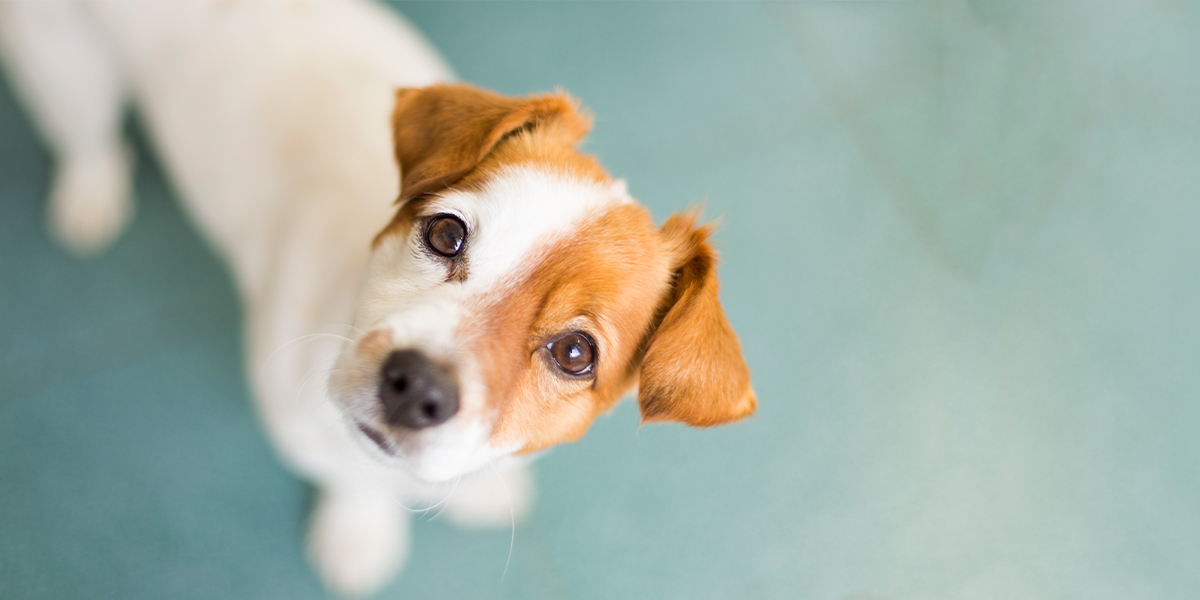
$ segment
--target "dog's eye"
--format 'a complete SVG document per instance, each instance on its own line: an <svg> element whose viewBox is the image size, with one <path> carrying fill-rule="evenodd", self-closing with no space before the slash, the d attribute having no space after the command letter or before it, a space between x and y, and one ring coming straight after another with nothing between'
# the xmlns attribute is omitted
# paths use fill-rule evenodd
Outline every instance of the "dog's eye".
<svg viewBox="0 0 1200 600"><path fill-rule="evenodd" d="M438 254L450 258L456 257L460 253L466 238L466 228L462 221L451 215L442 214L433 218L426 230L425 240L428 247Z"/></svg>
<svg viewBox="0 0 1200 600"><path fill-rule="evenodd" d="M595 350L591 339L581 332L572 332L550 343L547 347L557 366L566 373L572 375L584 375L591 372L595 358Z"/></svg>

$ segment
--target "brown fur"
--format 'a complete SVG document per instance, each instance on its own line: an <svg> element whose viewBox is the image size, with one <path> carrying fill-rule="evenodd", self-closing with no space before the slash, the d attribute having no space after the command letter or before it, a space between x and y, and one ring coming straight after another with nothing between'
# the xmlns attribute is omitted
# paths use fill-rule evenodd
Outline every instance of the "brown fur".
<svg viewBox="0 0 1200 600"><path fill-rule="evenodd" d="M525 453L580 437L597 415L611 407L638 379L639 402L645 422L678 421L694 426L710 426L734 421L754 413L756 402L739 344L719 304L715 253L708 241L709 227L697 227L693 216L674 215L657 231L647 210L637 205L618 205L580 225L571 237L547 241L528 269L491 295L478 299L463 323L464 344L481 360L491 405L499 417L491 440L496 447L522 441ZM397 159L403 172L399 211L375 241L387 235L407 235L412 222L421 216L424 197L449 189L478 189L504 167L533 165L577 179L605 183L611 179L593 158L574 149L590 127L590 117L577 111L576 103L564 94L512 99L462 85L400 90L394 115ZM559 374L543 348L556 336L583 329L596 339L598 353L594 380L575 380Z"/></svg>
<svg viewBox="0 0 1200 600"><path fill-rule="evenodd" d="M734 421L753 414L757 403L738 339L729 324L720 305L715 252L708 241L710 227L695 227L695 215L676 215L668 219L660 231L675 258L674 287L662 304L666 312L645 353L639 383L639 400L644 422L679 421L689 425L705 427Z"/></svg>
<svg viewBox="0 0 1200 600"><path fill-rule="evenodd" d="M591 128L591 116L577 110L577 103L564 93L522 98L511 98L462 84L444 84L421 88L404 88L397 91L392 125L396 159L401 169L401 189L398 201L401 205L412 199L443 190L457 183L484 160L497 144L507 136L544 126L570 142L568 148L585 135ZM381 235L390 233L390 225ZM399 212L393 224L400 220Z"/></svg>
<svg viewBox="0 0 1200 600"><path fill-rule="evenodd" d="M538 252L541 259L527 276L507 287L505 294L484 301L477 318L463 324L468 332L474 334L471 345L485 362L484 370L499 417L492 443L500 447L522 439L528 452L580 437L598 414L610 408L633 383L643 334L650 326L660 297L667 291L668 268L648 211L636 205L620 205L581 226L574 235ZM562 375L547 354L545 345L560 335L576 330L587 331L597 343L595 380L578 380Z"/></svg>
<svg viewBox="0 0 1200 600"><path fill-rule="evenodd" d="M409 88L398 90L393 122L396 157L402 169L401 202L447 187L460 179L479 164L505 136L523 129L531 129L543 123L553 122L577 141L590 130L591 118L576 111L576 103L563 93L525 98L510 98L461 84L433 86L418 90Z"/></svg>

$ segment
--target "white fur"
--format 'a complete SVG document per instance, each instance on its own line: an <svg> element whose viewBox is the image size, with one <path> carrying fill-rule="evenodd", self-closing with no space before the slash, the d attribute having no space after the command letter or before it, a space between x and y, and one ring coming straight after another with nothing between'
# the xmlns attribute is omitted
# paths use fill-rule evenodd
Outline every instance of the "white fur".
<svg viewBox="0 0 1200 600"><path fill-rule="evenodd" d="M468 266L465 281L447 281L444 263L416 249L422 243L416 230L403 239L390 239L373 255L354 324L361 331L380 329L388 331L394 348L420 348L425 354L458 366L461 404L458 414L442 426L416 432L399 444L397 456L380 458L398 463L425 479L442 482L477 469L524 446L520 440L501 448L487 444L497 416L487 410L486 386L477 366L478 359L464 352L457 337L467 307L482 297L502 295L507 285L519 280L525 269L538 263L537 253L546 251L562 238L575 232L582 221L615 205L632 202L623 182L601 185L531 168L505 168L480 191L451 191L430 202L428 212L455 215L467 225L468 236L462 255ZM378 364L362 365L352 345L344 349L330 386L333 395L358 422L379 424L381 417L376 397Z"/></svg>
<svg viewBox="0 0 1200 600"><path fill-rule="evenodd" d="M71 251L85 256L97 253L113 241L133 215L130 194L131 165L128 152L118 136L125 89L117 62L106 50L102 37L96 32L80 7L69 2L0 2L0 54L18 93L34 110L32 114L40 131L54 149L58 162L51 189L47 218L50 231Z"/></svg>
<svg viewBox="0 0 1200 600"><path fill-rule="evenodd" d="M116 237L133 212L129 192L130 164L119 129L124 98L135 101L154 145L196 223L231 267L245 307L248 354L256 407L282 459L321 488L309 538L311 558L329 587L345 595L373 592L397 570L409 551L405 503L438 503L458 483L446 514L467 524L503 524L505 515L521 515L531 503L532 482L521 461L504 459L516 447L488 448L491 421L481 412L483 385L471 371L472 357L456 355L453 335L463 301L499 288L539 244L567 232L572 224L606 203L629 200L623 188L606 189L531 171L512 172L473 198L448 193L438 205L461 216L477 233L470 243L470 275L463 285L446 284L433 266L414 262L408 239L385 244L371 257L370 240L391 216L400 178L392 157L389 121L395 87L422 86L452 78L451 71L413 28L397 16L364 1L175 0L169 3L89 0L0 0L0 56L58 161L48 217L57 236L81 254L99 251ZM463 415L421 434L404 470L380 458L381 452L348 424L343 412L365 411L352 386L331 403L324 384L341 351L362 332L348 325L353 318L358 329L389 327L395 344L416 344L463 361ZM492 463L495 473L464 474ZM412 473L449 483L434 486ZM487 483L503 474L510 486Z"/></svg>
<svg viewBox="0 0 1200 600"><path fill-rule="evenodd" d="M309 555L314 564L323 566L322 572L331 587L347 595L359 596L371 593L392 577L407 557L409 541L409 523L404 513L395 509L396 498L391 494L369 489L329 488L321 490L312 516L308 542ZM388 531L391 535L377 535L378 530Z"/></svg>
<svg viewBox="0 0 1200 600"><path fill-rule="evenodd" d="M457 214L463 218L473 233L468 249L469 275L463 286L474 294L491 289L520 275L523 265L529 264L529 254L537 248L552 244L560 237L574 232L578 223L617 204L633 203L622 180L610 185L600 185L561 175L547 173L537 169L510 167L491 180L481 192L473 193L459 191L443 195L433 205L437 211Z"/></svg>
<svg viewBox="0 0 1200 600"><path fill-rule="evenodd" d="M50 192L47 218L50 232L69 250L82 257L92 256L102 251L114 242L133 216L133 204L130 187L132 167L132 156L128 148L119 144L63 159L56 169Z"/></svg>

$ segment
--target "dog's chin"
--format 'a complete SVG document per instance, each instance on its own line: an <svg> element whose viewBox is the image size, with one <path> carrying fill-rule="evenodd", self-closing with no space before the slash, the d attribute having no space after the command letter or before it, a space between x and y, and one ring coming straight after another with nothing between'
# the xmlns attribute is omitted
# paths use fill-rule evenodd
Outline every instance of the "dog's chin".
<svg viewBox="0 0 1200 600"><path fill-rule="evenodd" d="M418 479L432 483L444 483L487 467L491 462L512 454L517 448L494 448L487 444L473 443L469 440L454 439L450 431L428 430L401 434L385 431L380 427L355 421L354 428L363 445L378 460L387 467L401 470Z"/></svg>

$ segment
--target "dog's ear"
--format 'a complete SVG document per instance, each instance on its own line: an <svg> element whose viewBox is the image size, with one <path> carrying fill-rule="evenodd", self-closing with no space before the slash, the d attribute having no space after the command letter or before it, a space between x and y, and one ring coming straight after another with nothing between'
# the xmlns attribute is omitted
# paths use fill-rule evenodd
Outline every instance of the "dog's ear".
<svg viewBox="0 0 1200 600"><path fill-rule="evenodd" d="M749 370L742 356L740 343L727 320L719 301L716 267L717 257L708 240L710 227L697 227L694 215L675 214L659 229L665 246L673 257L674 283L660 307L665 312L660 324L650 339L641 366L638 395L643 422L678 421L691 426L707 427L731 422L752 415L758 402L751 384Z"/></svg>
<svg viewBox="0 0 1200 600"><path fill-rule="evenodd" d="M508 97L461 84L398 89L393 116L393 129L396 158L401 167L401 189L399 201L403 202L453 185L480 163L505 136L545 124L552 125L572 144L577 143L590 130L591 122L587 114L579 111L575 101L563 93L518 98Z"/></svg>

